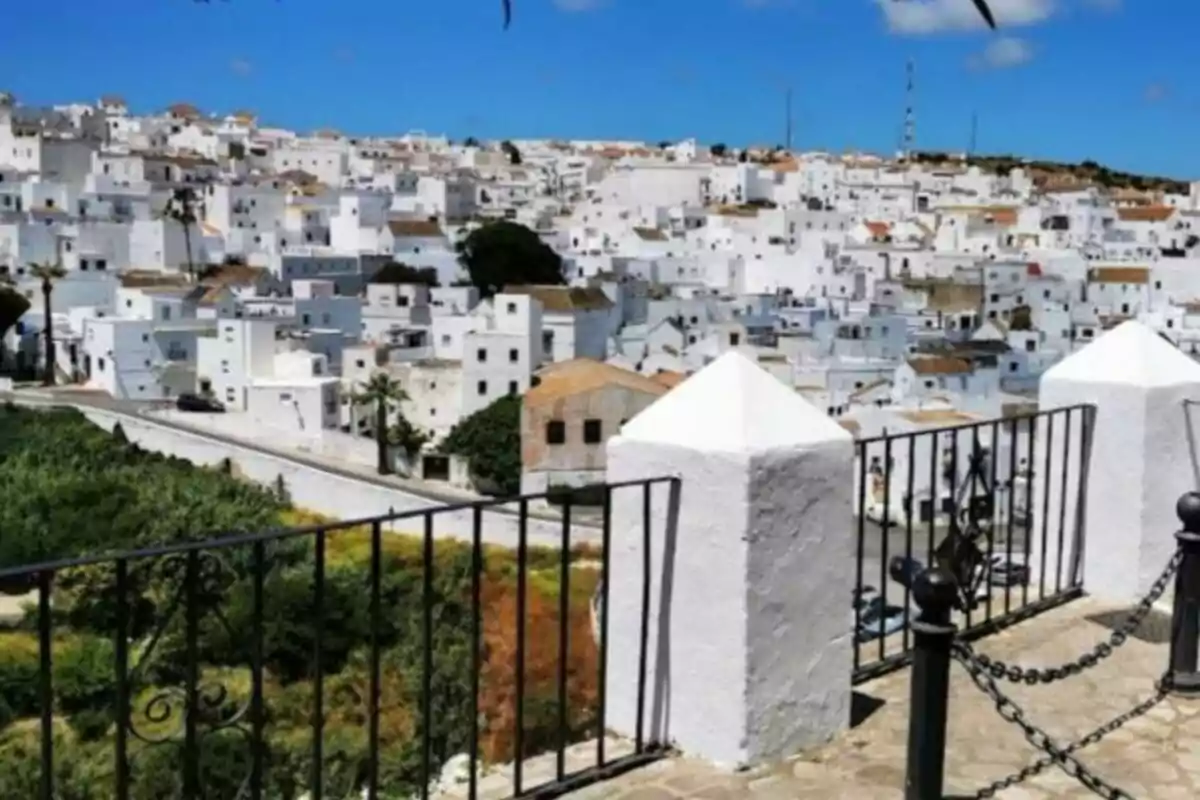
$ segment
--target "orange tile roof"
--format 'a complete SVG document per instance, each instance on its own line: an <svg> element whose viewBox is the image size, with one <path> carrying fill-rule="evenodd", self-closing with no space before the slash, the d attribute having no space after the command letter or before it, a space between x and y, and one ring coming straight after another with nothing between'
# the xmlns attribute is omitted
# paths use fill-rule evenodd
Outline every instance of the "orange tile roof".
<svg viewBox="0 0 1200 800"><path fill-rule="evenodd" d="M394 237L441 237L445 235L439 224L429 220L390 220L387 225Z"/></svg>
<svg viewBox="0 0 1200 800"><path fill-rule="evenodd" d="M911 359L907 361L908 365L919 375L967 374L973 371L970 362L962 359L940 356L931 356Z"/></svg>
<svg viewBox="0 0 1200 800"><path fill-rule="evenodd" d="M1098 267L1089 270L1088 278L1089 282L1107 284L1148 284L1150 270L1146 267Z"/></svg>
<svg viewBox="0 0 1200 800"><path fill-rule="evenodd" d="M878 238L883 238L889 235L891 227L888 223L879 221L864 221L864 224L868 229L873 237Z"/></svg>
<svg viewBox="0 0 1200 800"><path fill-rule="evenodd" d="M612 386L620 387L657 397L666 393L668 388L660 383L634 372L590 359L581 358L558 363L538 373L540 382L526 392L523 398L524 405L531 407L544 406L578 394Z"/></svg>
<svg viewBox="0 0 1200 800"><path fill-rule="evenodd" d="M1118 208L1117 215L1121 221L1132 222L1162 222L1167 220L1176 212L1172 206L1153 206Z"/></svg>
<svg viewBox="0 0 1200 800"><path fill-rule="evenodd" d="M664 232L656 228L638 227L634 227L633 231L642 241L667 241L668 237Z"/></svg>

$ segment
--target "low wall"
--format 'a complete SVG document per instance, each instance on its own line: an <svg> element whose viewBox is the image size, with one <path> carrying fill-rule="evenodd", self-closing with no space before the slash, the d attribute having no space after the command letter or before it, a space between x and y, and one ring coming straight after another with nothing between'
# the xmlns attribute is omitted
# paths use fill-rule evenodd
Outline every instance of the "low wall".
<svg viewBox="0 0 1200 800"><path fill-rule="evenodd" d="M144 417L92 406L63 403L75 407L91 422L110 432L119 421L129 440L148 450L178 457L202 466L215 466L228 457L243 477L270 486L281 475L295 503L307 509L336 519L353 519L387 514L390 509L397 513L444 507L444 502L364 479L340 474L294 459L208 437L202 433L182 430ZM508 546L517 545L519 520L516 513L503 509L488 509L482 515L483 537L486 542ZM440 538L471 539L473 509L439 512L435 517L435 534ZM557 546L561 540L562 522L530 515L526 520L529 544ZM572 541L599 541L600 531L592 526L572 524ZM423 529L423 518L393 522L391 528L399 532L420 533Z"/></svg>

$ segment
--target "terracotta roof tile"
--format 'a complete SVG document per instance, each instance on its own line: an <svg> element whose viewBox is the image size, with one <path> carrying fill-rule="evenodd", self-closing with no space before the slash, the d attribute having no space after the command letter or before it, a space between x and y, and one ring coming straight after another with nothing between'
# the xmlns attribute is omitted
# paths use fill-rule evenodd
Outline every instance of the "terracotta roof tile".
<svg viewBox="0 0 1200 800"><path fill-rule="evenodd" d="M1167 220L1176 212L1172 206L1158 206L1130 207L1116 209L1119 220L1126 222L1162 222Z"/></svg>
<svg viewBox="0 0 1200 800"><path fill-rule="evenodd" d="M1088 279L1090 283L1113 284L1146 284L1149 279L1149 267L1098 267L1089 270Z"/></svg>
<svg viewBox="0 0 1200 800"><path fill-rule="evenodd" d="M538 373L540 382L525 393L523 403L527 406L534 407L548 405L568 397L606 387L617 386L657 397L667 393L668 387L637 373L597 361L582 358L556 364Z"/></svg>
<svg viewBox="0 0 1200 800"><path fill-rule="evenodd" d="M906 363L919 375L969 374L973 371L970 362L963 359L940 356L931 356L919 358L909 359Z"/></svg>
<svg viewBox="0 0 1200 800"><path fill-rule="evenodd" d="M438 222L427 220L389 220L388 227L394 237L441 237L445 235Z"/></svg>
<svg viewBox="0 0 1200 800"><path fill-rule="evenodd" d="M642 241L668 241L666 233L656 228L638 227L634 227L633 231Z"/></svg>
<svg viewBox="0 0 1200 800"><path fill-rule="evenodd" d="M612 308L613 303L600 288L592 287L538 286L511 286L504 289L505 294L521 294L533 297L542 303L544 311L564 313L579 310L602 310Z"/></svg>

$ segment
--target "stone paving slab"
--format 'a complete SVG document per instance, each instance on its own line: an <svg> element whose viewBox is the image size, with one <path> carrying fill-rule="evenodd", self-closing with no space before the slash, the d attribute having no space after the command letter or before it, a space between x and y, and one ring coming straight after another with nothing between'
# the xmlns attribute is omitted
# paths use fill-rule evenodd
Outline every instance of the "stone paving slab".
<svg viewBox="0 0 1200 800"><path fill-rule="evenodd" d="M575 800L646 800L752 798L759 800L795 800L808 799L882 800L902 797L908 712L909 670L905 669L856 688L861 694L882 704L856 727L832 741L781 763L736 773L724 772L700 760L676 756L565 796ZM1078 754L1086 766L1140 800L1171 800L1200 797L1200 701L1167 697L1146 714ZM1000 687L1027 712L1028 718L1064 744L1083 736L1154 694L1154 683L1167 666L1167 647L1131 638L1113 656L1092 669L1056 684L1031 686L1003 683ZM1019 729L1001 719L961 666L953 666L947 756L947 798L974 797L978 790L1036 760L1041 755L1028 745ZM975 643L978 651L1026 666L1054 666L1078 657L1109 635L1109 630L1087 618L1112 608L1084 598ZM1003 800L1087 799L1095 794L1053 766L1041 774L995 795ZM575 748L576 758L585 761L594 753L594 745Z"/></svg>

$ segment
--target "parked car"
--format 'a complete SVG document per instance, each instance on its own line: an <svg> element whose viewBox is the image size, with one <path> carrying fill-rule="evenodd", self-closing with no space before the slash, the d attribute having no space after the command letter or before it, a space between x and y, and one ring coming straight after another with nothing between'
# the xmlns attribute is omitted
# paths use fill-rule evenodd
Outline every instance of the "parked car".
<svg viewBox="0 0 1200 800"><path fill-rule="evenodd" d="M224 405L219 402L208 397L190 393L179 394L176 400L176 408L181 411L192 412L220 413L225 411Z"/></svg>
<svg viewBox="0 0 1200 800"><path fill-rule="evenodd" d="M986 565L987 573L987 582L992 586L1005 587L1028 585L1031 575L1031 569L1022 556L1016 555L994 554Z"/></svg>

